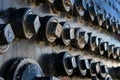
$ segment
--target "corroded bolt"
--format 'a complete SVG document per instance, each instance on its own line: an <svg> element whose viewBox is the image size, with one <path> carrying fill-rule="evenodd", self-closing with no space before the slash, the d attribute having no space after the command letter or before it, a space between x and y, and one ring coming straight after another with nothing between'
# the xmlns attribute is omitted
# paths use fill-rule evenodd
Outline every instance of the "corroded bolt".
<svg viewBox="0 0 120 80"><path fill-rule="evenodd" d="M87 33L80 28L75 28L75 39L72 40L73 44L73 46L77 47L78 48L83 49L88 42L88 37Z"/></svg>
<svg viewBox="0 0 120 80"><path fill-rule="evenodd" d="M41 23L41 27L40 27L36 37L37 40L47 40L47 41L52 43L53 42L59 37L60 37L62 30L61 24L60 26L57 19L57 18L53 16L48 15L48 16L41 17L39 18ZM42 34L41 35L41 33L42 33Z"/></svg>

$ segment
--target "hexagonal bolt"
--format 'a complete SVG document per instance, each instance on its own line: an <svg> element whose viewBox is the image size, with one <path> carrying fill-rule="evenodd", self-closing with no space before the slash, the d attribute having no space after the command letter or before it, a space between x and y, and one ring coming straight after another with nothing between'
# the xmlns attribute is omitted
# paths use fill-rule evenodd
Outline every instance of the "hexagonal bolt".
<svg viewBox="0 0 120 80"><path fill-rule="evenodd" d="M78 48L83 49L88 42L88 36L86 32L80 29L81 28L77 28L74 30L76 31L75 34L75 39L71 41L73 41L73 46L77 47ZM77 32L76 30L77 29Z"/></svg>
<svg viewBox="0 0 120 80"><path fill-rule="evenodd" d="M10 24L6 24L2 23L4 24L0 24L0 36L1 34L0 39L0 45L5 45L10 43L14 40L15 36L12 29Z"/></svg>
<svg viewBox="0 0 120 80"><path fill-rule="evenodd" d="M58 0L60 1L56 0L55 1L55 5L54 3L55 8L59 11L68 12L72 9L73 6L75 1L73 0Z"/></svg>
<svg viewBox="0 0 120 80"><path fill-rule="evenodd" d="M64 45L68 46L70 43L72 38L73 39L75 37L74 33L74 29L72 28L71 27L67 22L60 22L60 24L63 28L63 30L60 38L57 40L56 41L61 44Z"/></svg>
<svg viewBox="0 0 120 80"><path fill-rule="evenodd" d="M113 55L114 51L115 45L113 44L108 46L108 52L107 50L108 57L110 57L112 53Z"/></svg>
<svg viewBox="0 0 120 80"><path fill-rule="evenodd" d="M48 16L40 17L41 27L40 27L37 35L36 38L38 41L41 40L47 40L47 41L52 43L53 42L58 38L56 37L59 37L61 35L62 29L58 22L57 18L53 16L49 15ZM56 31L57 31L57 32L56 33ZM41 35L41 33L42 33L42 34Z"/></svg>
<svg viewBox="0 0 120 80"><path fill-rule="evenodd" d="M33 37L34 33L35 32L31 32L34 31L36 29L37 31L37 26L41 27L38 25L40 24L39 19L39 18L34 15L32 16L28 16L33 14L33 11L29 8L20 8L16 10L13 10L15 11L11 10L9 12L11 13L7 13L9 14L8 19L8 20L10 23L15 34L18 38L27 39L29 39ZM27 18L30 18L32 20L27 19ZM27 22L28 20L30 22ZM28 25L25 24L28 23ZM10 12L11 11L12 11L14 12ZM30 30L33 29L32 31ZM26 22L26 18L27 20Z"/></svg>
<svg viewBox="0 0 120 80"><path fill-rule="evenodd" d="M98 41L97 36L92 36L90 42L90 47L91 51L95 51L98 47Z"/></svg>
<svg viewBox="0 0 120 80"><path fill-rule="evenodd" d="M74 57L70 57L72 56L67 52L65 51L63 52L58 53L60 54L55 54L54 56L53 67L55 71L55 74L53 75L59 76L63 76L72 75L74 67L76 67L76 63Z"/></svg>
<svg viewBox="0 0 120 80"><path fill-rule="evenodd" d="M120 52L120 48L119 47L115 47L114 50L113 54L112 52L112 56L115 60L118 56L119 57Z"/></svg>
<svg viewBox="0 0 120 80"><path fill-rule="evenodd" d="M53 76L46 76L44 77L36 77L35 80L61 80Z"/></svg>
<svg viewBox="0 0 120 80"><path fill-rule="evenodd" d="M95 76L100 72L100 68L99 63L95 62L96 63L92 63L90 68L90 72L91 76Z"/></svg>
<svg viewBox="0 0 120 80"><path fill-rule="evenodd" d="M104 51L105 53L108 49L108 42L101 42L99 46L100 55L104 55Z"/></svg>
<svg viewBox="0 0 120 80"><path fill-rule="evenodd" d="M64 27L63 32L64 39L74 39L75 38L74 33L74 28L65 28Z"/></svg>
<svg viewBox="0 0 120 80"><path fill-rule="evenodd" d="M75 62L75 57L69 57L65 59L65 63L68 69L72 69L77 67L76 60Z"/></svg>
<svg viewBox="0 0 120 80"><path fill-rule="evenodd" d="M35 14L31 14L27 15L25 20L23 21L25 21L25 25L27 28L25 29L30 28L29 30L35 35L36 34L37 34L39 29L41 25L39 18L40 17Z"/></svg>
<svg viewBox="0 0 120 80"><path fill-rule="evenodd" d="M78 61L77 62L78 68L80 72L80 73L83 77L87 75L87 71L90 67L88 60L81 57L78 57Z"/></svg>
<svg viewBox="0 0 120 80"><path fill-rule="evenodd" d="M98 74L99 78L105 78L106 76L109 72L108 67L101 62L99 62L100 68L100 73Z"/></svg>
<svg viewBox="0 0 120 80"><path fill-rule="evenodd" d="M110 23L110 18L107 17L105 20L106 24L106 28L108 31Z"/></svg>
<svg viewBox="0 0 120 80"><path fill-rule="evenodd" d="M110 23L108 31L115 33L116 29L116 21L114 19L110 19Z"/></svg>
<svg viewBox="0 0 120 80"><path fill-rule="evenodd" d="M96 15L95 12L96 14L95 9L95 8L96 7L92 6L88 8L90 15L92 21L96 20L94 19Z"/></svg>
<svg viewBox="0 0 120 80"><path fill-rule="evenodd" d="M99 26L103 26L102 25L105 20L104 13L100 12L98 13L97 14L97 15Z"/></svg>
<svg viewBox="0 0 120 80"><path fill-rule="evenodd" d="M94 80L98 80L100 79L96 76L92 76L92 78L90 79Z"/></svg>
<svg viewBox="0 0 120 80"><path fill-rule="evenodd" d="M48 30L49 30L48 33L59 38L60 38L63 30L63 28L60 24L55 22L51 22Z"/></svg>

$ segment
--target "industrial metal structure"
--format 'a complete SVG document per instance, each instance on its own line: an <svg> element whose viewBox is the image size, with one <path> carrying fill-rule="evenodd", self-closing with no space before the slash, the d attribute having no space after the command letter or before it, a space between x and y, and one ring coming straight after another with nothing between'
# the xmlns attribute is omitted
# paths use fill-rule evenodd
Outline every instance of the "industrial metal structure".
<svg viewBox="0 0 120 80"><path fill-rule="evenodd" d="M120 14L119 16L120 10L120 0L0 0L0 80L119 80L120 78L120 37L119 39L120 33Z"/></svg>

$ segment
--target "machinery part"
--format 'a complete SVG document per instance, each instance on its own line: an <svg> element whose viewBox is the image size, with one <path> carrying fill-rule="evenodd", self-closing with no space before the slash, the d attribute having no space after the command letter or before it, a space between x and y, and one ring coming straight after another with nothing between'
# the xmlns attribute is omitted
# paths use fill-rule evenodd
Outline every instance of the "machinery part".
<svg viewBox="0 0 120 80"><path fill-rule="evenodd" d="M58 54L52 54L54 57L52 64L53 64L53 67L55 71L55 75L58 76L67 76L68 74L68 76L72 75L74 67L75 69L76 67L75 57L69 56L71 55L67 52L61 52Z"/></svg>
<svg viewBox="0 0 120 80"><path fill-rule="evenodd" d="M85 59L80 56L75 56L76 60L77 66L76 70L73 72L77 72L74 74L80 74L82 76L80 77L85 77L87 74L87 70L90 69L89 63L87 59Z"/></svg>
<svg viewBox="0 0 120 80"><path fill-rule="evenodd" d="M115 45L113 44L111 45L109 45L108 48L107 53L109 58L114 52Z"/></svg>
<svg viewBox="0 0 120 80"><path fill-rule="evenodd" d="M100 67L98 62L94 62L96 63L92 63L90 67L90 72L91 76L96 76L100 71Z"/></svg>
<svg viewBox="0 0 120 80"><path fill-rule="evenodd" d="M55 40L59 42L58 43L68 46L71 42L71 39L74 39L74 28L70 28L72 27L66 22L60 22L60 24L63 28L63 30L60 38L57 40Z"/></svg>
<svg viewBox="0 0 120 80"><path fill-rule="evenodd" d="M92 33L88 33L89 38L88 41L88 47L89 47L91 51L95 51L98 47L98 41L97 36L92 36Z"/></svg>
<svg viewBox="0 0 120 80"><path fill-rule="evenodd" d="M98 75L100 79L105 78L106 78L107 74L109 73L108 68L108 67L101 62L99 62L100 68L100 73Z"/></svg>
<svg viewBox="0 0 120 80"><path fill-rule="evenodd" d="M61 36L63 28L62 28L58 22L57 18L52 16L48 16L50 15L44 17L40 17L41 26L38 32L37 36L37 40L45 40L45 39L49 42L53 42L58 38ZM42 33L42 34L41 35L41 33Z"/></svg>
<svg viewBox="0 0 120 80"><path fill-rule="evenodd" d="M112 52L112 57L115 59L117 59L118 55L119 57L120 52L120 48L119 47L115 47L114 50L113 54Z"/></svg>
<svg viewBox="0 0 120 80"><path fill-rule="evenodd" d="M5 73L8 75L4 77L6 77L5 80L7 78L11 80L23 80L21 79L26 80L32 80L36 77L42 77L44 75L42 71L42 70L37 62L32 59L28 58L17 58L12 62L11 67L10 65L8 70L7 68L8 72L9 73ZM28 76L30 77L25 77Z"/></svg>
<svg viewBox="0 0 120 80"><path fill-rule="evenodd" d="M8 48L9 50L10 44L6 44L8 45L0 45L0 54L2 54L6 52L7 52Z"/></svg>
<svg viewBox="0 0 120 80"><path fill-rule="evenodd" d="M72 8L74 4L74 0L58 0L60 1L56 0L55 0L54 4L55 8L59 11L65 12L69 12Z"/></svg>
<svg viewBox="0 0 120 80"><path fill-rule="evenodd" d="M39 16L38 16L35 14L33 12L30 8L21 8L17 9L11 8L9 8L3 12L3 16L5 16L3 18L8 22L10 23L15 34L18 38L26 39L30 39L31 38L37 33L40 26Z"/></svg>
<svg viewBox="0 0 120 80"><path fill-rule="evenodd" d="M7 23L3 24L5 23L1 24L0 25L0 36L1 34L0 39L0 45L5 45L9 44L13 41L14 37L15 37L12 29L10 24L5 24Z"/></svg>
<svg viewBox="0 0 120 80"><path fill-rule="evenodd" d="M104 54L108 49L108 42L100 42L99 47L99 49L100 55L104 55Z"/></svg>
<svg viewBox="0 0 120 80"><path fill-rule="evenodd" d="M45 76L47 77L36 77L35 80L61 80L53 76L47 76L49 77Z"/></svg>
<svg viewBox="0 0 120 80"><path fill-rule="evenodd" d="M75 39L72 40L72 45L78 48L83 49L88 42L88 37L87 33L80 28L75 28L75 34L74 32L75 36Z"/></svg>

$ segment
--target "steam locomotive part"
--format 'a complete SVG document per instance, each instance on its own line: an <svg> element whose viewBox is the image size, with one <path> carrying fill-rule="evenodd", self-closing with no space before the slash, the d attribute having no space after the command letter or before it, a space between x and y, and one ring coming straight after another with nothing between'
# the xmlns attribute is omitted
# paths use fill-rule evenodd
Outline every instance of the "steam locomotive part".
<svg viewBox="0 0 120 80"><path fill-rule="evenodd" d="M5 72L6 76L3 78L7 79L12 80L23 80L21 79L28 80L32 80L36 77L41 77L45 75L43 74L42 70L37 62L32 59L28 58L15 58L17 59L13 59L15 60L11 62L13 63L9 66L9 70L6 66L7 71L8 70L6 74Z"/></svg>
<svg viewBox="0 0 120 80"><path fill-rule="evenodd" d="M55 75L58 76L67 76L68 74L68 76L72 75L74 67L75 69L76 67L75 57L69 56L71 55L67 52L61 52L58 54L53 54L55 53L51 54L55 57L54 58L52 62L53 67L55 71Z"/></svg>
<svg viewBox="0 0 120 80"><path fill-rule="evenodd" d="M53 42L58 38L60 37L63 29L62 28L58 22L57 18L52 16L47 16L43 17L40 17L41 27L39 29L37 36L37 40L47 40L49 42ZM44 34L41 34L42 33Z"/></svg>

